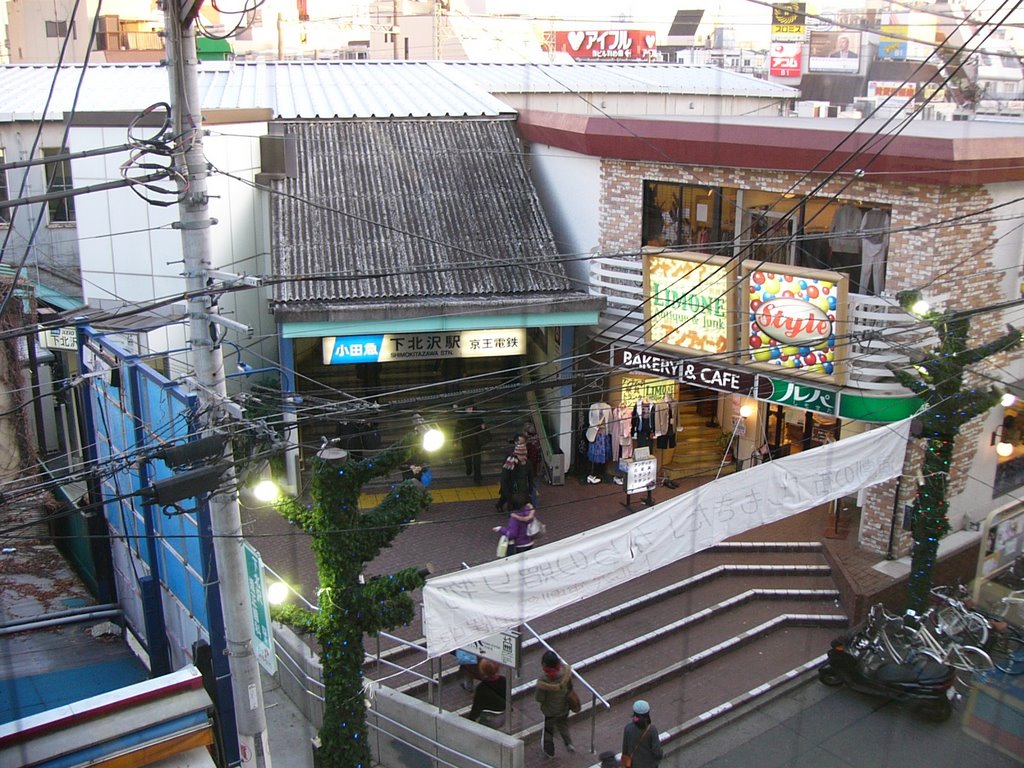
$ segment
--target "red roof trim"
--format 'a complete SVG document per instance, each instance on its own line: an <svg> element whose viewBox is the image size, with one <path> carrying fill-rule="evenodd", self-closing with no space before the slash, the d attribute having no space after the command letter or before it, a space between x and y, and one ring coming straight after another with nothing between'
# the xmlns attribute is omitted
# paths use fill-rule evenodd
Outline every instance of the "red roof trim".
<svg viewBox="0 0 1024 768"><path fill-rule="evenodd" d="M978 135L969 137L917 136L906 133L893 137L876 137L866 132L851 134L858 121L822 118L822 127L784 126L785 118L760 123L632 118L614 118L524 110L519 115L519 133L527 140L602 158L693 165L820 173L866 171L868 180L875 176L880 183L900 182L945 185L980 184L1024 180L1024 136Z"/></svg>

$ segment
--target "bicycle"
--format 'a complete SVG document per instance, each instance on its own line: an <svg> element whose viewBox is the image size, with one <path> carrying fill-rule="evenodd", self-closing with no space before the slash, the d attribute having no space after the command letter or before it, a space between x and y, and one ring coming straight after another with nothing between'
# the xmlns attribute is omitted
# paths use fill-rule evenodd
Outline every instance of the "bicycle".
<svg viewBox="0 0 1024 768"><path fill-rule="evenodd" d="M999 605L996 609L997 615L1006 621L1019 626L1024 624L1024 589L1011 591L1008 595L1001 597Z"/></svg>
<svg viewBox="0 0 1024 768"><path fill-rule="evenodd" d="M989 621L983 614L967 606L968 595L966 588L958 584L953 586L937 586L930 590L932 598L944 605L935 614L938 629L955 643L985 647L989 637Z"/></svg>
<svg viewBox="0 0 1024 768"><path fill-rule="evenodd" d="M916 613L909 611L903 616L890 615L879 603L870 610L880 609L880 613L876 618L880 639L889 654L898 662L908 662L916 655L926 655L957 670L957 683L962 691L970 688L977 673L996 669L992 659L984 650L975 646L959 644L947 638L947 644L943 644Z"/></svg>

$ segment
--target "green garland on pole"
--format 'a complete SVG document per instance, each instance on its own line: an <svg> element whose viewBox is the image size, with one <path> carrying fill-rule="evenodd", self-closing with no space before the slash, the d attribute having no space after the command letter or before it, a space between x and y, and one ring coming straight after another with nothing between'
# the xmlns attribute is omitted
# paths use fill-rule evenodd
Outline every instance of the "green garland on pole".
<svg viewBox="0 0 1024 768"><path fill-rule="evenodd" d="M312 535L320 584L317 614L292 606L275 609L274 618L300 630L314 632L320 644L325 694L325 706L321 732L320 765L324 768L368 768L371 764L362 676L364 636L411 622L415 609L408 592L424 586L425 570L410 567L389 576L362 579L363 568L409 523L430 506L430 496L424 488L410 479L394 486L376 509L360 511L357 503L364 484L375 477L384 477L409 459L410 442L381 452L371 459L351 461L339 467L315 458L309 506L290 498L277 506L283 516Z"/></svg>
<svg viewBox="0 0 1024 768"><path fill-rule="evenodd" d="M898 382L927 403L928 408L916 418L920 436L927 441L922 470L922 477L915 497L911 531L914 540L906 608L920 612L927 607L939 541L949 530L948 513L948 490L955 438L962 426L997 405L1000 394L992 390L963 389L963 380L965 368L998 353L1012 349L1021 343L1021 333L1013 328L995 341L972 349L967 348L970 320L965 313L928 311L915 314L935 330L939 339L938 347L924 354L922 360L914 360L909 369L895 369L893 373ZM901 305L908 310L920 299L916 292L905 292L898 295Z"/></svg>

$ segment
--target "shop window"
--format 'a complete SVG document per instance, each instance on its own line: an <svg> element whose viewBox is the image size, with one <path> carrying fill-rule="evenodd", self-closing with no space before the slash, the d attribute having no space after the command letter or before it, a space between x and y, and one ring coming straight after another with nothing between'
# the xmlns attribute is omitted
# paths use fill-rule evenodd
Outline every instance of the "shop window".
<svg viewBox="0 0 1024 768"><path fill-rule="evenodd" d="M1012 446L1012 450L1004 456L997 453L997 462L995 478L993 485L993 498L998 497L1024 485L1024 414L1016 408L1005 408L1002 427L998 434L999 442L1006 443Z"/></svg>
<svg viewBox="0 0 1024 768"><path fill-rule="evenodd" d="M735 191L666 182L645 181L643 191L642 246L668 247L711 253L730 252L732 231L735 219ZM731 241L728 246L723 244L723 232Z"/></svg>
<svg viewBox="0 0 1024 768"><path fill-rule="evenodd" d="M71 173L70 159L62 159L45 163L46 185L47 193L60 192L70 192L73 187ZM47 201L50 223L75 223L75 209L73 196L69 195ZM44 158L67 153L65 148L44 148L42 151Z"/></svg>

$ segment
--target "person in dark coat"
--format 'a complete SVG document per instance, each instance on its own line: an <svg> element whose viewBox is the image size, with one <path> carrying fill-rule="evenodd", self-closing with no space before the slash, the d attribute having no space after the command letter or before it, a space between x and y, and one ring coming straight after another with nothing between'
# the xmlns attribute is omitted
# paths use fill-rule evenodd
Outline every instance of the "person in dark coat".
<svg viewBox="0 0 1024 768"><path fill-rule="evenodd" d="M643 700L637 700L633 706L633 716L630 723L624 727L622 746L622 765L630 764L634 768L657 768L663 756L663 752L658 731L651 721L649 703Z"/></svg>
<svg viewBox="0 0 1024 768"><path fill-rule="evenodd" d="M481 456L484 440L485 426L480 416L475 410L473 404L468 404L462 416L457 421L457 437L464 462L467 477L472 475L475 484L479 485L482 481Z"/></svg>
<svg viewBox="0 0 1024 768"><path fill-rule="evenodd" d="M506 708L506 696L507 682L505 677L499 674L499 667L497 663L488 659L481 659L479 663L480 681L476 687L470 711L463 716L476 722L485 710L503 712Z"/></svg>
<svg viewBox="0 0 1024 768"><path fill-rule="evenodd" d="M509 506L514 496L533 500L536 495L532 476L529 468L528 455L525 437L521 434L514 437L512 454L507 457L502 467L498 501L496 507L498 511L504 513L509 510Z"/></svg>

